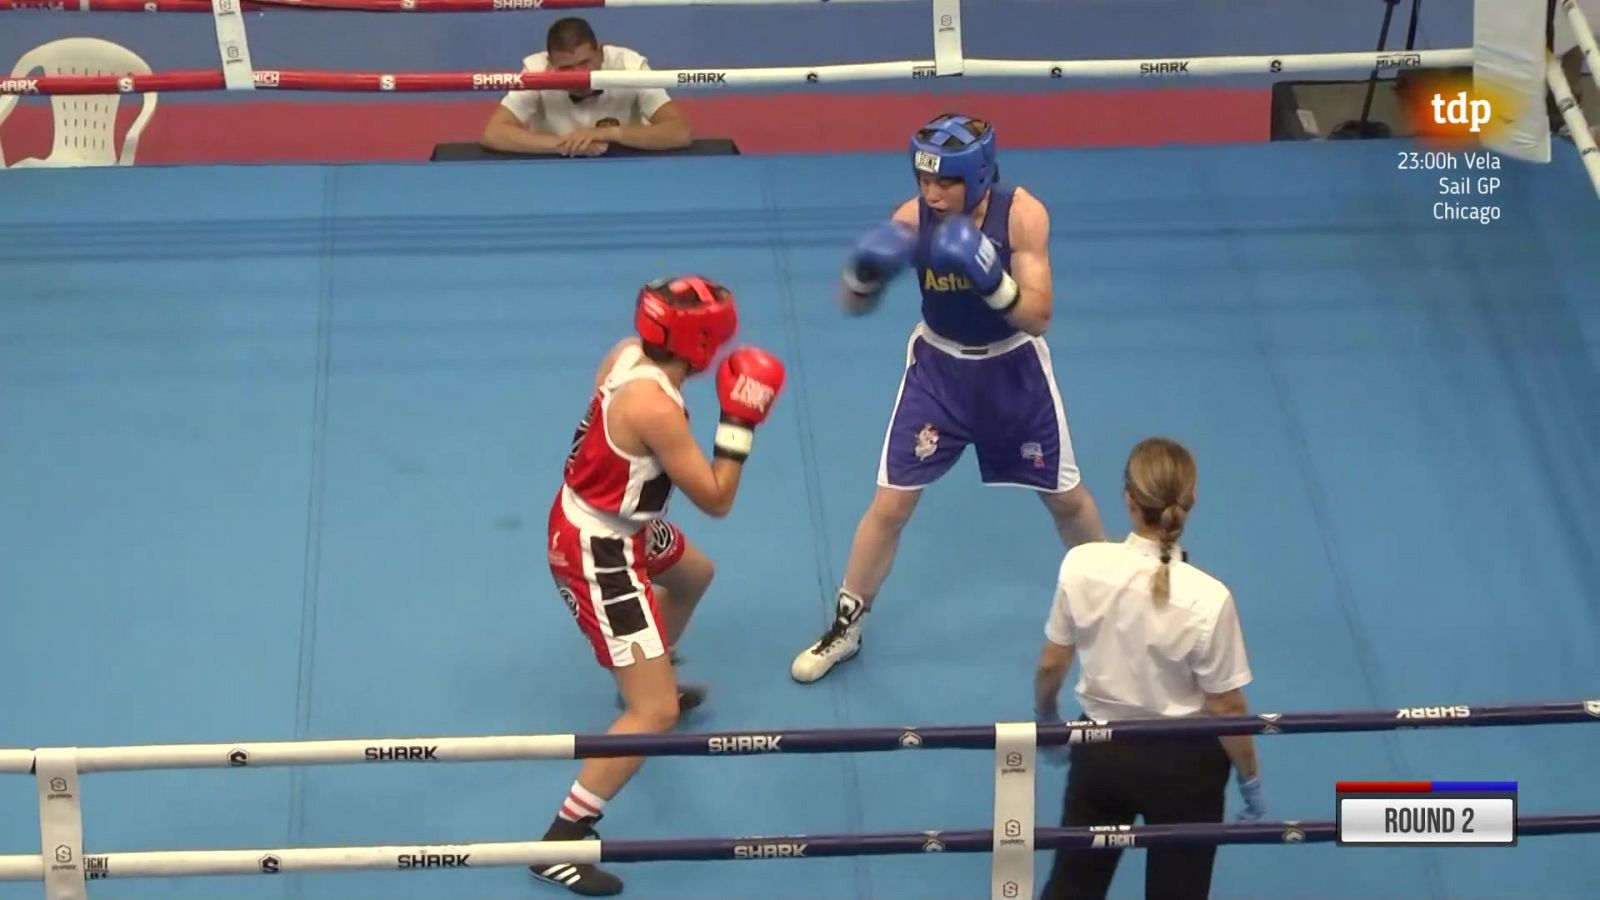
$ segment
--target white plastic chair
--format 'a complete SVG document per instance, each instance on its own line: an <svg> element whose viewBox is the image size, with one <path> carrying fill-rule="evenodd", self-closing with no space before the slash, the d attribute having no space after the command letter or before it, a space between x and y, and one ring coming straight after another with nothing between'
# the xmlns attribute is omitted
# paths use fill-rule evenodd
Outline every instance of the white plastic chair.
<svg viewBox="0 0 1600 900"><path fill-rule="evenodd" d="M125 137L120 153L116 147L115 125L122 95L59 95L51 97L54 123L53 148L47 159L26 158L13 163L12 168L133 165L139 138L157 109L158 93L142 93L142 108ZM45 75L108 75L151 74L151 68L139 55L117 44L96 38L67 38L43 44L24 54L12 70L12 77L26 77L41 69ZM15 95L0 96L0 125L10 115L20 98ZM0 149L0 169L5 167L4 153Z"/></svg>

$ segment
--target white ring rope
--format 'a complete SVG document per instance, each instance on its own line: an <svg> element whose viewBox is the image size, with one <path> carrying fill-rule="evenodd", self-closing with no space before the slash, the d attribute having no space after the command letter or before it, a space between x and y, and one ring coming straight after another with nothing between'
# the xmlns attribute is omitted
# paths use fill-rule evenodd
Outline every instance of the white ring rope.
<svg viewBox="0 0 1600 900"><path fill-rule="evenodd" d="M1558 59L1552 55L1547 62L1547 81L1553 96L1566 124L1596 193L1600 197L1600 152L1577 100L1573 94Z"/></svg>
<svg viewBox="0 0 1600 900"><path fill-rule="evenodd" d="M1591 79L1600 87L1600 48L1597 44L1591 25L1576 0L1562 0L1574 38L1581 49L1588 66Z"/></svg>
<svg viewBox="0 0 1600 900"><path fill-rule="evenodd" d="M288 766L393 762L469 762L584 758L583 736L569 734L339 740L0 751L0 773L36 774L39 790L42 848L40 855L0 856L0 881L42 880L51 899L85 898L84 882L101 878L263 874L370 869L460 868L602 861L601 841L532 842L84 854L78 774L148 769ZM649 88L700 89L877 81L957 76L973 78L1130 79L1169 82L1209 77L1473 67L1474 49L1087 60L966 59L962 51L961 0L932 0L934 59L855 64L731 69L595 71L584 76L592 89ZM371 74L253 70L240 0L210 0L222 64L215 84L204 71L124 77L91 82L97 93L188 90L440 91L538 89L542 80L573 75L502 73ZM995 723L991 737L995 766L992 897L1031 896L1035 843L1033 796L1038 735L1033 723ZM1596 191L1600 195L1600 152L1556 58L1547 59L1547 81ZM0 78L0 94L83 93L89 77ZM817 0L603 0L610 7L717 6L782 6ZM1562 3L1595 81L1600 86L1600 48L1576 0ZM1110 740L1111 727L1075 729L1072 742ZM1582 715L1600 721L1600 701L1585 701ZM921 746L923 740L910 731L899 737L901 747ZM825 3L902 3L908 0L819 0ZM794 844L749 844L764 855ZM507 8L538 7L538 0L507 0ZM944 850L937 832L929 832L927 851ZM1303 840L1299 828L1289 827L1283 841ZM1252 725L1276 734L1278 719ZM754 858L732 845L732 858ZM1600 830L1598 814L1588 827Z"/></svg>
<svg viewBox="0 0 1600 900"><path fill-rule="evenodd" d="M1182 79L1186 76L1267 75L1382 69L1440 68L1471 66L1473 59L1472 48L1395 53L1363 51L1342 53L1092 60L1043 60L963 59L962 76L982 78ZM702 88L886 80L933 77L938 74L937 61L927 59L876 63L733 69L655 70L603 70L590 73L590 83L596 88Z"/></svg>

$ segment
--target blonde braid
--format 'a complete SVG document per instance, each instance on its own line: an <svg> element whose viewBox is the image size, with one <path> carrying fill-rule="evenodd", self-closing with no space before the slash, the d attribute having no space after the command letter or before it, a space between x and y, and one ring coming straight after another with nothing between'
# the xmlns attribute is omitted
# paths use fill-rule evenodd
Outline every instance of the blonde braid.
<svg viewBox="0 0 1600 900"><path fill-rule="evenodd" d="M1164 605L1170 597L1170 566L1173 547L1181 536L1188 512L1181 506L1173 504L1164 508L1160 514L1158 526L1160 530L1160 567L1153 576L1152 587L1156 605Z"/></svg>
<svg viewBox="0 0 1600 900"><path fill-rule="evenodd" d="M1151 589L1156 606L1166 605L1171 595L1171 565L1174 548L1183 533L1189 511L1194 504L1197 471L1192 455L1180 444L1168 438L1148 438L1137 445L1128 460L1124 474L1125 488L1138 508L1145 525L1155 527L1160 543L1160 566L1152 577Z"/></svg>

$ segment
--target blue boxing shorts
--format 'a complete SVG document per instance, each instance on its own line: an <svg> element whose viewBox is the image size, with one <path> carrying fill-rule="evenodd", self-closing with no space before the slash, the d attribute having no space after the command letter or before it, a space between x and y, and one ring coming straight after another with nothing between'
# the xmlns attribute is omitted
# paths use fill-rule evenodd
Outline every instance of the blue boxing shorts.
<svg viewBox="0 0 1600 900"><path fill-rule="evenodd" d="M1021 333L986 347L962 347L934 334L920 322L908 342L906 365L879 461L878 485L896 489L918 489L937 481L959 460L968 444L975 445L982 483L993 486L1014 486L1054 493L1073 489L1080 481L1061 398L1054 378L1049 350L1044 339Z"/></svg>

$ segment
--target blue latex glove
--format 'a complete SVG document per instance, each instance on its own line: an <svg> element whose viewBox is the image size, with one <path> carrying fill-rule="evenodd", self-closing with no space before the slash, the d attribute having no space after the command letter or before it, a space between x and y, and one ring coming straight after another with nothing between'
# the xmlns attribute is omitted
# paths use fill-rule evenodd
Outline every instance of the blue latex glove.
<svg viewBox="0 0 1600 900"><path fill-rule="evenodd" d="M1246 807L1237 816L1238 821L1255 821L1262 818L1266 810L1264 801L1262 784L1259 776L1246 780L1241 779L1238 783L1238 789Z"/></svg>
<svg viewBox="0 0 1600 900"><path fill-rule="evenodd" d="M1045 763L1058 767L1065 767L1068 763L1070 758L1068 745L1056 745L1045 747L1039 747L1036 751ZM1035 725L1048 725L1061 724L1063 721L1059 714L1045 715L1035 712Z"/></svg>
<svg viewBox="0 0 1600 900"><path fill-rule="evenodd" d="M935 270L954 272L966 278L991 307L1001 311L1008 310L1021 297L1015 282L1000 264L998 250L990 239L966 216L949 216L935 227L930 246L930 260Z"/></svg>

